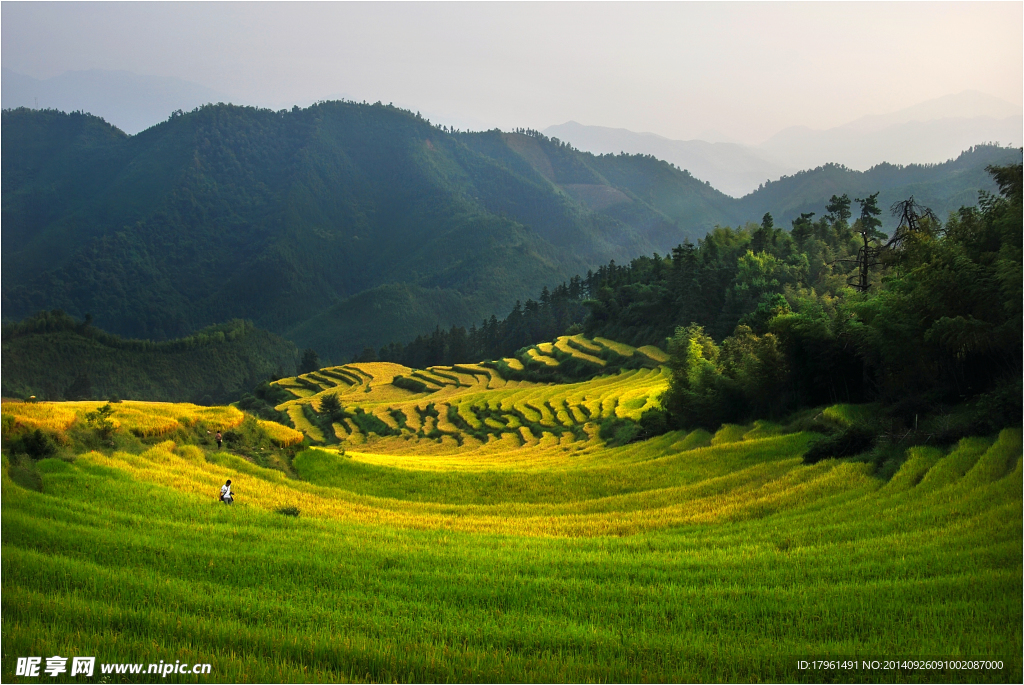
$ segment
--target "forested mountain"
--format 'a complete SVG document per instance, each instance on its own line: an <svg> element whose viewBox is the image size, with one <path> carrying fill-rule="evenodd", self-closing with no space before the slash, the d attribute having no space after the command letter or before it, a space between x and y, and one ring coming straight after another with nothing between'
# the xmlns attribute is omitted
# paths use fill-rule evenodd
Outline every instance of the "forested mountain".
<svg viewBox="0 0 1024 685"><path fill-rule="evenodd" d="M390 289L402 283L415 311L434 312L438 322L465 323L508 308L543 283L556 282L611 258L624 259L703 232L713 220L681 228L628 190L610 187L575 151L551 141L522 134L459 135L443 131L411 113L388 106L333 102L283 113L228 106L208 106L129 137L92 116L20 109L3 113L3 306L8 321L56 307L78 317L91 313L99 327L125 335L165 340L237 316L307 344L322 336L329 356L331 341L356 324L371 334L389 320ZM689 190L698 206L717 193L695 179L676 173L677 193ZM420 322L414 318L405 329L390 322L395 334L416 332ZM613 164L616 174L629 169L629 159ZM301 325L320 314L317 327Z"/></svg>
<svg viewBox="0 0 1024 685"><path fill-rule="evenodd" d="M156 343L144 340L127 340L95 328L89 319L79 322L59 311L42 313L16 324L7 324L3 327L2 350L2 383L4 395L52 400L109 399L112 395L124 399L212 404L229 402L271 375L288 375L295 371L297 351L292 343L240 320L209 327L185 338Z"/></svg>
<svg viewBox="0 0 1024 685"><path fill-rule="evenodd" d="M781 225L788 225L804 212L820 212L833 194L847 194L851 197L862 197L879 191L879 206L887 207L912 195L921 204L930 208L942 219L963 206L975 206L979 190L995 193L997 189L986 170L986 166L1019 163L1022 158L1020 148L1003 148L991 145L979 145L963 152L957 158L941 164L907 165L879 164L863 172L854 171L840 165L831 164L798 173L764 185L755 192L736 201L737 212L745 217L760 216L769 211ZM885 227L892 228L895 221L886 215Z"/></svg>
<svg viewBox="0 0 1024 685"><path fill-rule="evenodd" d="M862 186L899 199L918 187L936 211L973 202L979 188L995 190L981 169L999 157L1019 157L1018 151L979 147L949 165L876 169L861 174L831 166L783 179L741 200L730 198L686 172L647 155L590 155L531 131L466 133L434 126L417 115L388 105L330 102L278 112L225 105L205 106L130 137L91 115L21 109L4 111L2 123L3 315L7 322L57 307L79 318L91 313L98 327L123 335L164 341L231 318L244 318L339 362L366 347L410 338L435 326L468 325L512 310L514 303L612 260L622 261L699 239L717 225L741 225L772 211L780 224L823 203L833 192L857 194Z"/></svg>
<svg viewBox="0 0 1024 685"><path fill-rule="evenodd" d="M820 218L800 217L784 232L767 214L760 225L717 229L696 244L683 243L664 256L639 257L624 265L610 263L530 300L500 321L493 317L478 327L436 330L404 345L397 343L363 355L420 367L453 363L459 359L493 359L565 333L582 333L593 339L608 338L636 346L668 343L674 380L664 405L679 426L715 428L725 422L780 417L798 408L841 402L880 401L894 422L888 430L915 425L918 416L957 408L941 430L945 440L1019 424L1021 412L1021 316L1022 164L989 168L1000 195L981 194L979 207L963 207L944 221L909 197L891 209L898 226L888 235L878 230L884 213L876 193L860 199L834 195Z"/></svg>

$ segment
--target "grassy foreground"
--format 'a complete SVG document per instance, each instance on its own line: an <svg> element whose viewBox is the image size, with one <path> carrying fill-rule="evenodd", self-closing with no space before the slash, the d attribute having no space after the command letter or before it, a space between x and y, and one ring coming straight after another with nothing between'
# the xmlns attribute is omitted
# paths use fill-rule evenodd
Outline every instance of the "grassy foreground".
<svg viewBox="0 0 1024 685"><path fill-rule="evenodd" d="M23 678L15 675L16 657L96 656L98 662L210 662L210 676L168 675L167 682L436 681L911 681L1020 682L1022 623L1022 483L1020 430L964 440L951 450L916 447L889 481L876 478L867 464L829 460L806 466L799 457L815 437L764 425L723 427L716 435L674 433L610 448L587 423L578 431L509 440L507 418L549 405L503 396L494 406L500 429L483 441L405 436L303 451L291 462L298 479L228 454L155 437L145 449L100 451L36 461L42 492L13 483L5 455L2 485L2 675L4 682L154 680L153 676L106 675ZM798 671L796 661L818 657L870 659L1000 659L1002 671ZM232 508L216 503L218 487L231 477L240 498ZM605 378L575 389L584 405L612 382ZM61 421L60 406L51 406L38 420ZM160 416L198 415L162 407ZM235 421L225 409L209 418ZM370 448L405 445L401 453ZM521 386L534 393L553 386Z"/></svg>

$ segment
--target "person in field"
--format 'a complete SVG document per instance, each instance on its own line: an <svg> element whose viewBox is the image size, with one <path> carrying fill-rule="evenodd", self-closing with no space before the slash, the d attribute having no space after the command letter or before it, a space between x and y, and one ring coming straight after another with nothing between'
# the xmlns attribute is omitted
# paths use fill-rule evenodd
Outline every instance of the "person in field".
<svg viewBox="0 0 1024 685"><path fill-rule="evenodd" d="M231 481L232 480L228 479L221 489L220 500L226 504L231 504L233 501L233 494L231 488Z"/></svg>
<svg viewBox="0 0 1024 685"><path fill-rule="evenodd" d="M222 445L222 434L219 430L216 434L215 438L218 446L218 450L221 449Z"/></svg>

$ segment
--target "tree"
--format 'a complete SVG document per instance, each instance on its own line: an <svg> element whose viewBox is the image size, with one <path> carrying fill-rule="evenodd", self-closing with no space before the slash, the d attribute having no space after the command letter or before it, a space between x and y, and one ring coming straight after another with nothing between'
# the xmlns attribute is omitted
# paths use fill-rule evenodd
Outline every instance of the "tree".
<svg viewBox="0 0 1024 685"><path fill-rule="evenodd" d="M307 348L303 353L298 371L299 375L317 371L321 368L318 354L311 348Z"/></svg>
<svg viewBox="0 0 1024 685"><path fill-rule="evenodd" d="M848 221L852 215L851 210L851 200L845 192L841 197L833 195L826 206L829 220L835 225L840 226L846 226Z"/></svg>
<svg viewBox="0 0 1024 685"><path fill-rule="evenodd" d="M354 358L352 362L359 363L369 363L378 361L378 356L376 351L372 347L366 346L361 353Z"/></svg>
<svg viewBox="0 0 1024 685"><path fill-rule="evenodd" d="M862 243L855 261L856 267L856 273L849 278L848 283L854 286L858 291L863 292L869 288L869 279L870 269L880 264L880 255L882 248L881 241L886 239L887 235L879 230L882 221L876 218L881 212L877 205L878 191L866 198L854 198L861 205L861 215L855 223L853 229L861 238Z"/></svg>
<svg viewBox="0 0 1024 685"><path fill-rule="evenodd" d="M767 213L763 216L761 225L755 229L752 235L750 245L750 249L755 252L760 252L766 249L775 243L775 232L773 219L770 213Z"/></svg>
<svg viewBox="0 0 1024 685"><path fill-rule="evenodd" d="M95 429L100 438L107 441L113 433L116 427L111 418L114 408L108 403L94 410L86 413L85 417L88 424Z"/></svg>
<svg viewBox="0 0 1024 685"><path fill-rule="evenodd" d="M341 413L342 408L339 400L336 394L327 394L321 398L319 413L327 415L333 419L334 418Z"/></svg>
<svg viewBox="0 0 1024 685"><path fill-rule="evenodd" d="M911 235L919 233L928 226L939 225L939 220L932 210L919 204L910 196L907 200L896 202L891 205L890 210L892 216L899 218L899 224L891 239L885 244L887 249L898 250Z"/></svg>
<svg viewBox="0 0 1024 685"><path fill-rule="evenodd" d="M792 225L791 234L794 240L801 245L813 234L814 230L812 218L815 214L813 211L808 213L801 213L799 218L793 220Z"/></svg>

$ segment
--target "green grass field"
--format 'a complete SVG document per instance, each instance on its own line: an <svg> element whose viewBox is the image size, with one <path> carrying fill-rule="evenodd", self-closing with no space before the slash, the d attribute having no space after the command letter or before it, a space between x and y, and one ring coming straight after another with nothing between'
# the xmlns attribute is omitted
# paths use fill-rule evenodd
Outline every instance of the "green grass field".
<svg viewBox="0 0 1024 685"><path fill-rule="evenodd" d="M575 384L549 385L505 380L492 369L473 365L430 370L440 389L417 394L390 384L402 367L380 364L345 367L358 383L320 374L320 392L297 392L294 407L339 390L344 407L390 418L387 436L360 431L360 441L306 448L291 462L298 479L230 455L156 439L134 451L92 452L37 461L41 492L12 482L5 454L2 487L2 675L4 682L89 681L85 678L15 676L16 657L96 656L99 663L210 662L210 676L168 675L167 682L438 681L617 682L674 681L1020 682L1022 675L1022 432L965 439L951 449L913 447L892 478L879 478L866 463L829 459L807 466L800 457L818 436L766 424L677 433L611 448L597 436L597 421L654 407L667 382L661 369L628 370ZM1003 670L871 671L798 671L796 662L818 658L1002 659ZM239 500L230 508L217 502L218 488L231 477ZM821 413L827 420L856 420L858 408L838 407ZM91 681L132 682L133 676L109 674ZM57 409L32 408L38 416L63 416Z"/></svg>

